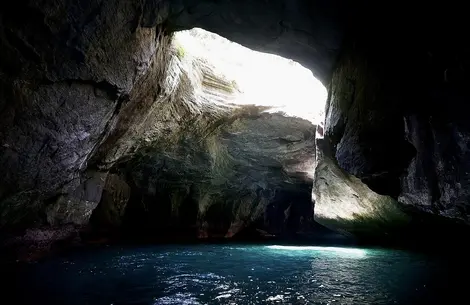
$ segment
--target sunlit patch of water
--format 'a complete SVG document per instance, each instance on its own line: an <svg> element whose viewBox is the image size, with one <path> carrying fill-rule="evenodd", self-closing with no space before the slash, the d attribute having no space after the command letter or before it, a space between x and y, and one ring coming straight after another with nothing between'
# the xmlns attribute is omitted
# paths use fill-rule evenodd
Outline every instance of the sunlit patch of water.
<svg viewBox="0 0 470 305"><path fill-rule="evenodd" d="M275 245L271 246L221 246L201 245L195 246L132 248L121 249L108 248L59 259L47 260L30 266L17 272L14 277L9 278L12 288L6 290L7 295L21 304L29 305L44 304L52 305L105 304L191 305L208 304L292 304L296 305L313 304L440 304L450 295L461 290L451 290L444 294L436 293L456 278L438 270L449 270L446 264L428 257L395 250L379 250L314 246L300 247Z"/></svg>

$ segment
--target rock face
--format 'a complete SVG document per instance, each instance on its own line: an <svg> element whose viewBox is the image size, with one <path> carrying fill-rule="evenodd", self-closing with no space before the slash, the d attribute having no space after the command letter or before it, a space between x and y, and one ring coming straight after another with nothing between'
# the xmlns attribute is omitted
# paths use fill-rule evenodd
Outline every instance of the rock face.
<svg viewBox="0 0 470 305"><path fill-rule="evenodd" d="M328 227L339 231L347 235L359 236L363 238L383 238L384 236L398 233L404 227L408 226L411 221L411 217L403 210L398 202L389 196L379 195L373 191L356 177L345 172L329 156L319 155L315 170L315 180L313 188L315 203L315 220ZM322 154L322 141L319 140L319 154Z"/></svg>
<svg viewBox="0 0 470 305"><path fill-rule="evenodd" d="M93 211L98 205L100 203L104 187L107 180L107 173L95 172L83 174L83 182L75 189L64 195L59 195L57 201L46 206L46 215L48 224L53 225L75 224L76 225L87 225Z"/></svg>
<svg viewBox="0 0 470 305"><path fill-rule="evenodd" d="M167 25L172 29L200 27L216 33L238 43L262 52L272 53L292 59L311 69L315 76L324 83L328 83L330 75L342 42L343 34L349 15L355 10L351 2L338 0L316 0L310 1L292 0L288 1L284 0L266 1L261 0L247 1L197 1L191 0L181 1L177 4L172 0L162 1L146 1L145 16L151 18L161 12L167 12Z"/></svg>
<svg viewBox="0 0 470 305"><path fill-rule="evenodd" d="M67 225L73 235L90 221L99 227L117 227L137 221L142 202L156 211L153 215L164 225L167 215L184 229L196 230L202 236L232 236L255 221L270 232L281 232L287 226L292 232L311 221L311 177L307 176L313 167L315 126L305 121L277 114L268 114L260 107L237 107L229 104L234 88L222 79L210 74L210 68L199 62L198 69L181 69L185 60L170 47L169 29L198 26L197 20L210 25L214 20L201 20L201 12L217 11L220 17L236 12L245 19L246 9L267 9L265 2L220 5L212 3L149 1L102 2L94 1L79 4L75 1L50 2L30 0L17 2L10 6L0 4L0 170L3 175L0 185L0 222L2 233L34 227L41 232ZM252 43L262 36L283 30L284 35L272 37L272 44L262 47L312 64L305 50L311 50L308 28L322 42L316 43L315 58L324 58L317 71L325 80L340 42L340 35L328 36L316 29L305 15L301 24L294 24L294 12L304 12L299 3L278 2L276 12L268 18L274 27L266 27L265 20L247 20L245 30L255 25L260 31L252 33ZM220 32L226 33L229 29L224 23L235 29L241 26L229 20L221 23ZM22 233L22 242L35 241ZM338 23L324 29L336 32ZM329 12L319 1L319 11ZM159 213L170 206L171 214ZM61 234L39 234L53 238ZM172 185L176 176L181 180ZM321 13L314 22L320 22Z"/></svg>
<svg viewBox="0 0 470 305"><path fill-rule="evenodd" d="M157 28L140 28L138 18L141 7L135 2L110 3L90 2L80 5L72 1L57 2L37 1L20 1L11 6L1 5L1 23L0 42L1 46L0 103L0 170L3 176L0 186L0 212L2 225L12 225L32 222L43 207L45 200L75 187L77 182L97 148L114 128L120 110L126 103L137 104L142 100L129 100L137 94L134 89L139 90L139 94L151 94L143 91L145 77L159 69L155 63L157 49L163 42L157 36Z"/></svg>
<svg viewBox="0 0 470 305"><path fill-rule="evenodd" d="M299 229L311 213L311 201L304 196L310 191L308 172L314 165L313 135L315 127L301 120L264 112L261 108L237 107L225 103L235 89L198 62L197 75L175 68L183 61L170 50L170 30L197 26L211 30L250 47L292 58L306 65L325 83L329 83L329 99L324 130L325 142L318 156L314 182L318 220L332 228L356 234L367 231L379 224L388 228L418 218L437 217L443 227L449 223L470 224L470 166L468 160L470 128L466 115L470 109L468 89L469 51L465 43L467 25L464 7L426 3L417 9L396 1L388 4L359 1L346 5L341 1L189 1L146 0L142 1L62 1L20 0L0 4L0 223L1 232L23 228L23 236L16 240L50 246L50 240L76 237L77 228L85 225L93 208L97 212L91 219L111 227L142 225L145 230L160 230L177 223L180 228L202 236L230 236L253 224L270 232ZM200 88L207 98L214 91L211 101L199 96Z"/></svg>
<svg viewBox="0 0 470 305"><path fill-rule="evenodd" d="M363 183L376 193L390 196L399 202L399 207L415 220L423 220L419 226L428 227L424 222L441 221L442 232L451 223L469 225L468 187L469 183L468 168L469 123L464 117L468 110L470 97L464 85L468 79L468 49L462 44L463 18L459 16L458 7L428 5L424 12L418 12L423 17L417 22L417 11L411 10L406 12L400 9L398 4L390 4L386 8L394 19L398 16L401 21L396 27L390 28L392 20L382 15L367 14L359 17L367 24L374 24L374 30L368 32L359 23L351 27L332 78L325 125L326 154L331 158L346 172L360 178L359 184ZM350 233L362 225L362 218L355 218L354 211L366 203L369 209L382 209L383 200L355 202L353 197L348 203L336 204L337 214L346 215L353 220ZM329 220L317 213L316 219L321 223L325 224L337 221L331 228L341 228L351 223L332 216ZM325 210L334 203L333 197L327 200L317 200L316 212ZM315 179L316 186L324 179L335 179L330 173L320 172ZM439 232L421 230L421 237ZM382 221L383 217L377 213L375 220ZM342 183L349 182L345 175ZM346 193L335 197L340 200ZM369 4L369 9L374 10L374 6ZM324 193L317 198L325 198ZM389 208L396 203L388 203Z"/></svg>
<svg viewBox="0 0 470 305"><path fill-rule="evenodd" d="M466 123L466 119L462 118L458 121L449 122L448 112L426 117L414 115L406 118L406 133L410 142L417 148L417 153L411 162L407 170L407 174L402 179L402 187L399 200L405 204L415 206L427 212L470 223L470 214L468 202L470 198L469 190L470 180L470 165L468 161L470 150L470 126ZM463 97L456 96L456 100Z"/></svg>
<svg viewBox="0 0 470 305"><path fill-rule="evenodd" d="M98 151L98 155L102 154L98 167L115 172L126 179L131 194L122 223L122 230L139 236L160 234L154 232L165 232L174 239L183 236L216 237L231 237L245 229L261 229L268 233L295 232L312 220L311 186L315 155L315 126L309 121L279 113L265 113L265 106L237 105L237 88L233 81L218 73L209 63L210 59L192 56L188 51L182 52L180 45L174 44L163 77L162 93L145 117L132 123L130 128L115 142Z"/></svg>
<svg viewBox="0 0 470 305"><path fill-rule="evenodd" d="M197 229L202 237L231 236L261 219L261 228L275 234L283 231L288 222L293 231L298 230L301 216L305 221L312 216L312 205L310 199L312 180L310 174L313 169L315 152L314 145L315 128L310 122L277 114L260 113L239 117L226 124L222 124L213 130L209 136L205 138L188 131L180 135L180 138L169 147L154 145L139 153L118 170L125 175L131 177L132 195L127 220L129 226L135 229L142 225L146 232L172 228L174 233L178 228ZM283 215L290 206L293 212L289 215Z"/></svg>
<svg viewBox="0 0 470 305"><path fill-rule="evenodd" d="M114 229L121 226L130 197L131 193L131 190L129 186L122 177L115 174L108 174L101 195L101 199L97 208L93 210L93 219L91 220L94 225L100 228Z"/></svg>

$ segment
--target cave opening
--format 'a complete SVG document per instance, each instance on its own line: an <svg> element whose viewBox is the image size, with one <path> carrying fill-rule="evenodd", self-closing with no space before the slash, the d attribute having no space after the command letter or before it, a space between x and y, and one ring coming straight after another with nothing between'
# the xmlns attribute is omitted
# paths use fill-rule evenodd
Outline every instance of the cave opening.
<svg viewBox="0 0 470 305"><path fill-rule="evenodd" d="M233 85L233 90L236 94L233 103L240 105L253 105L264 108L268 112L281 112L288 116L293 116L305 119L316 125L323 124L327 91L325 87L319 80L315 78L311 71L295 61L273 54L256 51L229 40L219 35L200 28L194 28L190 30L185 30L174 33L174 42L178 57L182 60L186 57L199 58L213 67L214 71Z"/></svg>
<svg viewBox="0 0 470 305"><path fill-rule="evenodd" d="M136 236L160 239L231 238L242 240L272 236L311 234L321 228L313 219L313 203L311 199L315 161L315 140L321 135L327 91L323 84L313 76L312 72L295 61L272 54L255 51L199 27L173 33L166 48L167 56L165 71L161 77L163 84L162 100L168 99L171 103L161 104L139 129L146 135L141 144L137 141L128 158L116 163L110 170L130 185L130 196L118 227L131 240ZM104 210L102 201L90 220L97 228L102 227L104 217L97 216ZM171 121L175 127L163 135L159 127ZM162 230L172 232L163 237L156 233ZM162 113L167 113L163 123Z"/></svg>
<svg viewBox="0 0 470 305"><path fill-rule="evenodd" d="M263 304L272 302L295 304L433 304L462 303L467 287L463 279L469 272L467 239L470 235L470 138L469 49L463 38L468 36L468 10L453 1L412 6L406 1L286 0L215 1L165 0L119 1L52 1L22 0L0 3L0 262L5 299L20 304ZM228 50L234 42L241 44L246 52ZM278 55L288 59L276 67ZM291 75L301 65L308 69ZM246 48L258 51L253 57ZM321 88L318 100L314 88ZM323 85L311 78L312 73Z"/></svg>

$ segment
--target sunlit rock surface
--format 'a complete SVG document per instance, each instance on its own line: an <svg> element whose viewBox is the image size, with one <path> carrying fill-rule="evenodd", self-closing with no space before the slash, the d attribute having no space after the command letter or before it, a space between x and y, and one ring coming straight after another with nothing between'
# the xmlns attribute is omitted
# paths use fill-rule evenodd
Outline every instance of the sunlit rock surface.
<svg viewBox="0 0 470 305"><path fill-rule="evenodd" d="M162 92L144 118L134 119L130 128L106 150L102 150L104 156L98 164L99 168L110 170L126 178L132 192L123 221L123 231L139 231L139 235L150 234L166 229L172 234L204 237L232 237L244 229L256 227L270 233L295 232L312 224L313 210L310 195L315 156L315 127L308 111L301 114L311 120L296 117L280 111L279 105L270 106L270 99L264 100L250 99L245 96L243 83L239 84L235 75L215 64L223 64L211 59L214 53L197 52L177 39L170 49L170 56L162 80Z"/></svg>
<svg viewBox="0 0 470 305"><path fill-rule="evenodd" d="M366 1L159 1L40 1L26 0L0 3L0 230L27 229L24 240L63 237L84 225L99 196L81 197L90 190L103 188L100 182L85 189L87 175L92 172L110 173L122 180L117 184L131 194L111 192L107 205L102 199L95 210L111 224L122 225L129 221L121 211L133 207L149 191L149 202L165 197L156 194L167 186L150 186L142 181L137 169L127 167L140 158L143 168L153 169L155 164L146 162L154 156L162 156L169 166L179 162L186 167L180 173L190 182L185 173L213 173L212 164L227 164L216 148L227 147L227 155L248 168L276 164L268 172L273 176L262 180L265 184L286 187L288 181L296 181L299 190L303 190L304 165L312 163L301 158L310 147L296 132L313 127L258 105L233 105L238 87L217 73L209 63L198 60L188 61L184 50L170 47L171 30L203 27L259 50L276 53L301 62L329 86L329 99L323 135L329 147L328 157L344 171L357 178L373 192L398 200L401 207L412 207L423 213L418 218L434 217L468 225L470 212L468 145L469 139L468 49L465 44L467 11L455 5L429 3L416 9L396 1L385 4ZM196 229L191 218L188 226L206 236L213 232L230 236L259 213L243 208L221 213L200 208L206 200L213 203L223 199L210 196L189 206L198 214ZM237 122L260 129L268 115L287 129L271 129L273 138L279 138L275 160L259 160L259 150L274 155L266 146L272 139L262 139L259 147L247 140ZM274 228L297 213L295 208L286 208L275 198L292 198L294 193L287 187L284 192L272 194L273 189L260 197L275 201L276 222L263 217L264 226ZM253 150L244 157L236 154L237 144L246 140ZM208 214L220 215L231 214L213 229ZM204 172L189 161L196 157L204 160L207 167ZM65 235L49 227L54 223L64 224ZM42 226L47 234L31 234L31 229ZM228 171L234 181L246 181ZM197 186L185 192L201 193ZM238 189L227 182L224 189ZM286 162L295 155L296 165ZM362 202L353 200L358 209ZM333 171L322 171L328 177Z"/></svg>
<svg viewBox="0 0 470 305"><path fill-rule="evenodd" d="M359 179L347 173L338 166L335 161L319 152L319 156L315 171L315 178L313 186L313 191L315 203L315 220L321 224L331 229L336 230L348 235L358 236L364 238L385 237L389 234L395 234L400 230L409 225L411 217L402 210L400 204L391 197L377 194Z"/></svg>
<svg viewBox="0 0 470 305"><path fill-rule="evenodd" d="M340 50L344 30L348 20L348 14L352 14L354 7L351 2L339 0L315 0L311 1L285 0L266 1L262 0L244 1L202 1L186 0L182 1L160 0L145 1L144 12L142 23L146 25L153 25L166 21L168 27L178 30L196 27L200 27L219 34L233 41L262 52L273 53L294 60L311 69L315 76L323 82L327 83L337 55Z"/></svg>
<svg viewBox="0 0 470 305"><path fill-rule="evenodd" d="M311 121L280 112L268 103L235 103L241 94L237 84L217 71L207 59L193 56L171 42L171 34L160 25L174 24L191 3L179 7L172 3L171 14L166 16L163 7L155 15L150 8L154 2L92 2L79 5L73 2L45 3L34 1L21 1L9 6L1 4L0 58L0 168L2 175L0 186L0 223L2 232L21 232L22 240L34 242L24 230L32 227L39 232L69 227L72 235L92 221L93 227L104 228L124 227L133 222L145 225L159 222L148 217L139 222L134 217L143 204L158 209L169 206L175 211L187 208L190 220L183 219L187 213L178 212L171 227L189 228L202 236L232 236L254 222L271 232L281 232L288 226L292 232L312 221L312 214L310 173L313 167L315 126ZM196 203L196 223L192 217L193 204L182 204L184 192L189 192ZM299 57L292 45L284 43L277 45L295 60ZM321 51L319 55L332 65L332 54ZM176 184L171 186L171 175L179 176ZM61 234L44 234L52 239L48 245ZM27 22L16 17L29 15ZM187 191L179 191L185 181ZM161 167L162 173L149 170ZM95 173L99 179L91 178L90 173ZM155 185L144 182L148 177ZM320 71L325 77L327 68ZM162 231L152 231L155 236Z"/></svg>

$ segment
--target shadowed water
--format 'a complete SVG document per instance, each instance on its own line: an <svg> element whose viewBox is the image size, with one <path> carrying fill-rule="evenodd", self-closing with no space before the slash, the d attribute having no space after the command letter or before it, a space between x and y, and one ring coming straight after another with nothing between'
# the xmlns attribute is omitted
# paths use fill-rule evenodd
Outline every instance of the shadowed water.
<svg viewBox="0 0 470 305"><path fill-rule="evenodd" d="M77 253L32 264L15 271L15 277L1 280L9 283L3 297L11 301L1 304L115 304L181 304L185 305L194 304L444 304L459 293L465 293L456 286L458 270L452 269L454 265L442 258L432 257L395 250L360 249L325 247L191 245L187 246L157 246L137 248L133 247L121 248L111 247Z"/></svg>

